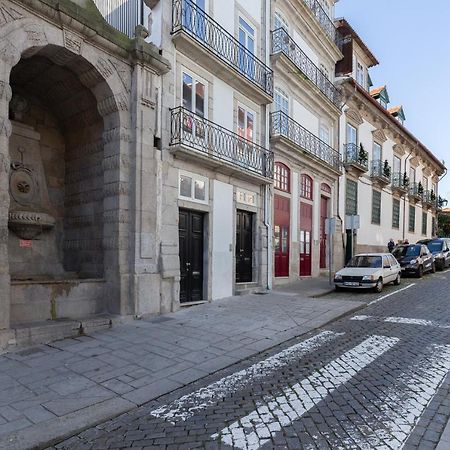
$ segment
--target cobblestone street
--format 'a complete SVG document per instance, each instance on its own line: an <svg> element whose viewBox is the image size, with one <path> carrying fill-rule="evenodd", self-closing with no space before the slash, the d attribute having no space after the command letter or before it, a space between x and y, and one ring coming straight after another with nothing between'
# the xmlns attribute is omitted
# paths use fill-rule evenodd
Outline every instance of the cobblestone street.
<svg viewBox="0 0 450 450"><path fill-rule="evenodd" d="M364 300L368 303L367 308L322 328L300 340L293 340L266 353L175 392L80 434L54 446L58 449L156 448L179 449L202 448L271 449L391 449L436 448L450 415L450 313L448 291L450 287L450 272L428 276L421 280L405 279L399 289L387 289L382 295L350 293L331 294L327 298Z"/></svg>

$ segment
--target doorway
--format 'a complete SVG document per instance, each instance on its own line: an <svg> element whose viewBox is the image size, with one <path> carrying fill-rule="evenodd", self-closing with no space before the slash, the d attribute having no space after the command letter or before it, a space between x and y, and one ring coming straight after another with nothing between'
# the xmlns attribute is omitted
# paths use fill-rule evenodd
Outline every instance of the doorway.
<svg viewBox="0 0 450 450"><path fill-rule="evenodd" d="M275 194L274 199L274 236L275 268L275 277L289 277L289 253L290 241L289 237L290 225L290 199Z"/></svg>
<svg viewBox="0 0 450 450"><path fill-rule="evenodd" d="M200 213L188 210L180 210L179 215L179 232L180 276L180 303L203 301L203 275L204 221L204 215Z"/></svg>
<svg viewBox="0 0 450 450"><path fill-rule="evenodd" d="M311 237L312 233L312 219L313 205L301 202L300 203L300 259L299 276L311 276L312 272L312 255L311 257L312 249Z"/></svg>
<svg viewBox="0 0 450 450"><path fill-rule="evenodd" d="M326 220L328 216L328 205L329 199L323 196L321 197L320 220L320 269L325 269L327 266L327 243L326 224Z"/></svg>
<svg viewBox="0 0 450 450"><path fill-rule="evenodd" d="M238 210L236 216L236 283L243 283L252 282L253 274L253 214L245 211Z"/></svg>

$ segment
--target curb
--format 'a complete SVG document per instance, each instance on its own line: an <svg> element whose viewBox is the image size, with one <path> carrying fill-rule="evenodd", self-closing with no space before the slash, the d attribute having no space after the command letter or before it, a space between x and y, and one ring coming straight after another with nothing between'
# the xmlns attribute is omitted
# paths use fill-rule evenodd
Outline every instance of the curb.
<svg viewBox="0 0 450 450"><path fill-rule="evenodd" d="M450 419L449 419L437 445L436 450L448 450L450 447Z"/></svg>

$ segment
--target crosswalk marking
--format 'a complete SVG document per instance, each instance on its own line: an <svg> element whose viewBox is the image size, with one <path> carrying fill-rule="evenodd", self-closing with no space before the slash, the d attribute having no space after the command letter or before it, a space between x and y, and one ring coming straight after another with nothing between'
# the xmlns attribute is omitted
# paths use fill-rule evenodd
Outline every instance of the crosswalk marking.
<svg viewBox="0 0 450 450"><path fill-rule="evenodd" d="M393 323L411 325L429 326L430 327L446 329L450 329L450 326L440 323L436 321L421 319L410 318L400 317L393 317L379 318L374 316L366 315L358 315L351 318L350 320L355 321L360 321L371 320L375 321L377 320L382 321L388 323Z"/></svg>
<svg viewBox="0 0 450 450"><path fill-rule="evenodd" d="M373 305L385 299L397 294L410 288L416 285L414 284L416 283L411 283L403 288L395 290L395 291L378 298L368 303L368 306Z"/></svg>
<svg viewBox="0 0 450 450"><path fill-rule="evenodd" d="M291 387L285 388L282 394L274 398L267 398L258 405L257 409L223 429L218 433L210 436L214 439L219 439L226 444L242 450L256 450L269 441L272 436L299 418L340 386L347 382L359 372L396 344L400 340L397 338L373 335L358 345L300 382Z"/></svg>
<svg viewBox="0 0 450 450"><path fill-rule="evenodd" d="M288 365L309 353L318 349L323 345L344 334L330 331L324 331L311 338L290 347L243 370L237 372L205 387L186 395L175 401L152 411L151 415L159 418L163 418L174 424L179 420L183 421L195 415L197 412L215 404L221 399L243 387L250 385L257 380L268 376L272 373Z"/></svg>

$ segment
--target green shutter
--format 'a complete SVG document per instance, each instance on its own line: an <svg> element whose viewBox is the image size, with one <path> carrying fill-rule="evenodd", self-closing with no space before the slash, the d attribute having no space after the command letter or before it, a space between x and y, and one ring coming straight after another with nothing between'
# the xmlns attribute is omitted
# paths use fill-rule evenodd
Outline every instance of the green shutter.
<svg viewBox="0 0 450 450"><path fill-rule="evenodd" d="M358 194L358 187L357 182L351 180L347 180L346 187L346 215L356 215L358 210L357 198Z"/></svg>
<svg viewBox="0 0 450 450"><path fill-rule="evenodd" d="M428 216L426 212L423 212L422 217L422 233L423 235L427 235L427 222Z"/></svg>
<svg viewBox="0 0 450 450"><path fill-rule="evenodd" d="M415 207L410 205L409 208L409 232L414 233L415 231L415 218L416 212Z"/></svg>
<svg viewBox="0 0 450 450"><path fill-rule="evenodd" d="M375 224L379 225L381 222L381 192L374 190L372 192L372 223Z"/></svg>
<svg viewBox="0 0 450 450"><path fill-rule="evenodd" d="M393 203L392 220L392 227L396 229L399 229L400 225L400 201L397 199L393 199Z"/></svg>

